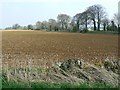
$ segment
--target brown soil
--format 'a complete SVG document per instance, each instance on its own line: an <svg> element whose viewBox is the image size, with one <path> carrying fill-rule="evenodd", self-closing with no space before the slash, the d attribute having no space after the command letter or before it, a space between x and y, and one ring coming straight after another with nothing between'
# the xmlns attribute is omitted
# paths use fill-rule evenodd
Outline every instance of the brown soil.
<svg viewBox="0 0 120 90"><path fill-rule="evenodd" d="M29 63L29 61L33 63L31 64L37 67L38 66L50 66L54 63L53 62L63 61L62 60L74 59L80 58L90 62L91 63L98 63L107 58L107 57L112 58L118 58L118 36L116 35L108 35L90 34L71 33L54 32L36 31L3 31L2 34L2 51L3 57L2 62L3 60L3 67L7 62L11 68L12 67L22 64L22 66L27 66L25 65Z"/></svg>

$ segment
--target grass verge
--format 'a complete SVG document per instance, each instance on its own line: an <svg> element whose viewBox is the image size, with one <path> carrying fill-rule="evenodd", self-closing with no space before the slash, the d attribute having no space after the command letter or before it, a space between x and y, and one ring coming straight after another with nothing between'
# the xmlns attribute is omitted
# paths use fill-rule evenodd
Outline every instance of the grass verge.
<svg viewBox="0 0 120 90"><path fill-rule="evenodd" d="M43 82L43 83L38 82L32 83L34 82L29 83L21 82L16 83L11 81L9 83L7 82L3 82L2 84L2 88L117 88L111 85L106 85L102 83L95 83L91 84L87 83L79 84L63 83L47 83Z"/></svg>

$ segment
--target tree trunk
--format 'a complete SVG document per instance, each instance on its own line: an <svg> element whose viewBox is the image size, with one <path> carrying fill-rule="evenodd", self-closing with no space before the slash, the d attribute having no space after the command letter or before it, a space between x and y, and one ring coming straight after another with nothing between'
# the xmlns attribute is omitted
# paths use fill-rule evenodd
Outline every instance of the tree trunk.
<svg viewBox="0 0 120 90"><path fill-rule="evenodd" d="M65 26L66 32L68 28L68 27L66 24Z"/></svg>
<svg viewBox="0 0 120 90"><path fill-rule="evenodd" d="M79 19L77 22L77 31L79 31Z"/></svg>
<svg viewBox="0 0 120 90"><path fill-rule="evenodd" d="M62 22L62 30L64 30L64 24Z"/></svg>
<svg viewBox="0 0 120 90"><path fill-rule="evenodd" d="M51 30L51 24L50 26L50 32Z"/></svg>
<svg viewBox="0 0 120 90"><path fill-rule="evenodd" d="M94 27L94 31L96 31L96 23L95 19L93 19Z"/></svg>
<svg viewBox="0 0 120 90"><path fill-rule="evenodd" d="M120 34L120 25L118 23L118 31Z"/></svg>
<svg viewBox="0 0 120 90"><path fill-rule="evenodd" d="M98 31L100 31L100 20L98 20Z"/></svg>
<svg viewBox="0 0 120 90"><path fill-rule="evenodd" d="M98 19L97 17L98 21L98 29L96 30L100 31L100 16L98 11Z"/></svg>
<svg viewBox="0 0 120 90"><path fill-rule="evenodd" d="M106 31L106 24L104 22L103 26L103 30Z"/></svg>
<svg viewBox="0 0 120 90"><path fill-rule="evenodd" d="M86 30L88 30L87 23L87 18L85 21L85 26Z"/></svg>

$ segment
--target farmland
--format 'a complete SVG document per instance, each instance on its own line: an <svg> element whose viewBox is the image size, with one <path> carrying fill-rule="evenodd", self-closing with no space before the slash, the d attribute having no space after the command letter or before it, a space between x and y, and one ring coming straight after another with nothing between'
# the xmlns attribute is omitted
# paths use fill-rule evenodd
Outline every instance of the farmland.
<svg viewBox="0 0 120 90"><path fill-rule="evenodd" d="M58 3L53 1L52 3L42 2L32 3L34 2L26 3L3 3L2 14L3 18L0 27L0 77L1 75L0 82L0 89L5 89L7 88L11 89L16 88L24 89L24 88L28 89L32 89L37 88L41 90L43 88L47 89L48 88L63 88L61 89L72 88L116 88L114 89L120 88L120 52L119 42L120 28L120 20L118 12L113 10L113 17L105 9L113 8L112 4L108 6L104 4L109 2L102 1L96 4L96 2L92 2L93 5L88 6L89 3L81 1L74 2L74 0L70 2L62 0Z"/></svg>
<svg viewBox="0 0 120 90"><path fill-rule="evenodd" d="M107 84L102 87L107 87L113 83L112 87L116 87L118 82L118 65L116 61L114 60L118 60L118 37L117 35L95 34L82 34L78 33L58 32L54 32L38 31L30 30L26 31L18 30L20 31L13 30L3 31L2 32L2 73L3 87L24 87L21 82L27 83L28 87L33 87L34 83L39 82L37 87L49 87L49 84L52 85L51 87L56 87L53 84L57 82L58 87L61 87L67 85L67 88L68 87L67 83L71 83L70 85L78 82L80 85L80 87L84 86L85 82L88 81L91 83L95 83L101 81L106 83ZM106 64L107 65L104 64L105 60L111 60L115 61L112 67ZM59 84L61 83L65 83L66 81L66 84ZM88 85L84 87L86 87L90 86L88 83ZM101 67L104 66L103 70ZM44 84L44 83L48 83L48 84ZM107 61L110 62L112 61ZM55 66L58 65L57 67ZM17 82L18 84L15 83Z"/></svg>
<svg viewBox="0 0 120 90"><path fill-rule="evenodd" d="M33 64L36 66L51 66L53 62L57 62L63 60L75 58L80 58L89 62L92 63L102 62L102 60L106 60L104 59L108 57L111 58L117 58L118 54L118 36L116 35L104 35L94 34L96 35L88 34L72 33L54 32L36 31L3 31L2 34L2 48L3 60L3 64L5 64L5 62L8 62L11 67L13 67L15 66L15 62L18 63L18 61L22 61L23 63L28 60L32 60L32 64Z"/></svg>

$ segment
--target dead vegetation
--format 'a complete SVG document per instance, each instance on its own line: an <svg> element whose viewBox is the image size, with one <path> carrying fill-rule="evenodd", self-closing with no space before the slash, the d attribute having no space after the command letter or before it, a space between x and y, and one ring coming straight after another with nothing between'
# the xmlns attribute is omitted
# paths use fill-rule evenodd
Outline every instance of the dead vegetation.
<svg viewBox="0 0 120 90"><path fill-rule="evenodd" d="M23 67L19 68L15 68L4 70L3 69L3 74L2 74L4 79L3 79L5 83L5 79L8 83L10 81L19 82L23 82L23 81L28 83L31 82L36 82L59 83L72 83L70 84L74 83L78 84L80 83L82 84L86 82L91 83L103 83L105 85L114 85L112 86L117 87L118 85L119 79L118 81L119 73L118 75L118 69L120 66L119 64L118 66L118 60L114 60L114 68L110 68L109 70L105 67L111 67L113 60L106 61L105 63L110 63L107 65L103 65L103 67L101 68L99 68L92 64L87 63L89 62L84 62L83 60L77 59L68 59L70 60L65 60L65 61L54 64L51 68L39 68L35 67L29 68L31 67L25 68ZM116 70L117 72L115 72Z"/></svg>

